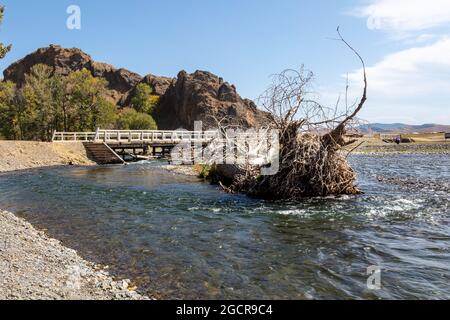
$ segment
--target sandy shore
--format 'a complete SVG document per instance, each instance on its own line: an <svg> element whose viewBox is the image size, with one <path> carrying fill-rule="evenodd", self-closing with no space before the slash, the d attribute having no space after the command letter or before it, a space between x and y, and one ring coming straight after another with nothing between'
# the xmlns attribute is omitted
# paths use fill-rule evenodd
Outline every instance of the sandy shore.
<svg viewBox="0 0 450 320"><path fill-rule="evenodd" d="M4 172L34 168L72 164L75 165L93 165L94 163L88 159L84 147L81 142L67 143L53 143L39 142L17 141L0 141L0 172Z"/></svg>

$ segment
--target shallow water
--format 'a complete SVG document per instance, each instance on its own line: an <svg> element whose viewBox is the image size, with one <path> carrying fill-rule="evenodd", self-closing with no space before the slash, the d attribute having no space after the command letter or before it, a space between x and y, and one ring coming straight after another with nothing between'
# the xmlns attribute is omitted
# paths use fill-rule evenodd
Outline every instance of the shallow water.
<svg viewBox="0 0 450 320"><path fill-rule="evenodd" d="M365 195L322 199L307 199L300 203L280 204L253 199L240 195L229 195L192 177L181 176L161 170L156 163L144 163L125 166L55 168L0 175L0 207L17 213L79 252L83 257L109 266L115 275L132 279L143 292L155 293L162 298L289 299L307 299L450 298L450 195L448 187L450 162L446 155L398 155L379 157L355 156L350 160L359 174L359 184ZM378 176L399 177L413 177L423 182L420 189L380 182ZM373 264L382 269L382 290L368 290L366 270ZM437 183L439 191L433 191Z"/></svg>

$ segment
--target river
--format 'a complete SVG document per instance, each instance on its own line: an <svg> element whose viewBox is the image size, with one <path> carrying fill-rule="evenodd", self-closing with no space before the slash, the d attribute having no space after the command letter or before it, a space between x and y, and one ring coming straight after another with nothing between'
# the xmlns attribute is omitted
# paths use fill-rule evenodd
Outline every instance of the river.
<svg viewBox="0 0 450 320"><path fill-rule="evenodd" d="M51 168L0 174L0 207L17 214L77 251L86 259L110 266L110 272L122 278L129 278L139 286L140 291L162 298L179 299L389 299L450 299L450 163L448 155L417 155L363 156L354 155L350 160L359 175L359 184L364 195L306 199L299 203L274 203L226 193L193 177L179 175L162 170L157 162L141 163L123 166ZM381 290L369 290L367 286L367 269L370 265L381 268ZM401 184L395 182L397 177L403 179Z"/></svg>

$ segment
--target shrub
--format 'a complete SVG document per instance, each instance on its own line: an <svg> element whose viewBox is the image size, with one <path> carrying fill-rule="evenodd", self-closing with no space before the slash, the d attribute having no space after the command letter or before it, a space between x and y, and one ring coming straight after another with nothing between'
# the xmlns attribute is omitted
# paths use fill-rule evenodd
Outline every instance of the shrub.
<svg viewBox="0 0 450 320"><path fill-rule="evenodd" d="M149 114L137 112L136 110L127 108L123 110L119 117L117 124L117 127L122 130L157 130L157 126L155 121Z"/></svg>

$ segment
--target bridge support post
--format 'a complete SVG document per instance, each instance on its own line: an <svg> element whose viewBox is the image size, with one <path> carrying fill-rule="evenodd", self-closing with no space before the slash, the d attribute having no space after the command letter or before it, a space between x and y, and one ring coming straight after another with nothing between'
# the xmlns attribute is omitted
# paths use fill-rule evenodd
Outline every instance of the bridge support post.
<svg viewBox="0 0 450 320"><path fill-rule="evenodd" d="M99 139L99 130L101 129L97 128L96 133L94 138L94 142L97 142Z"/></svg>

